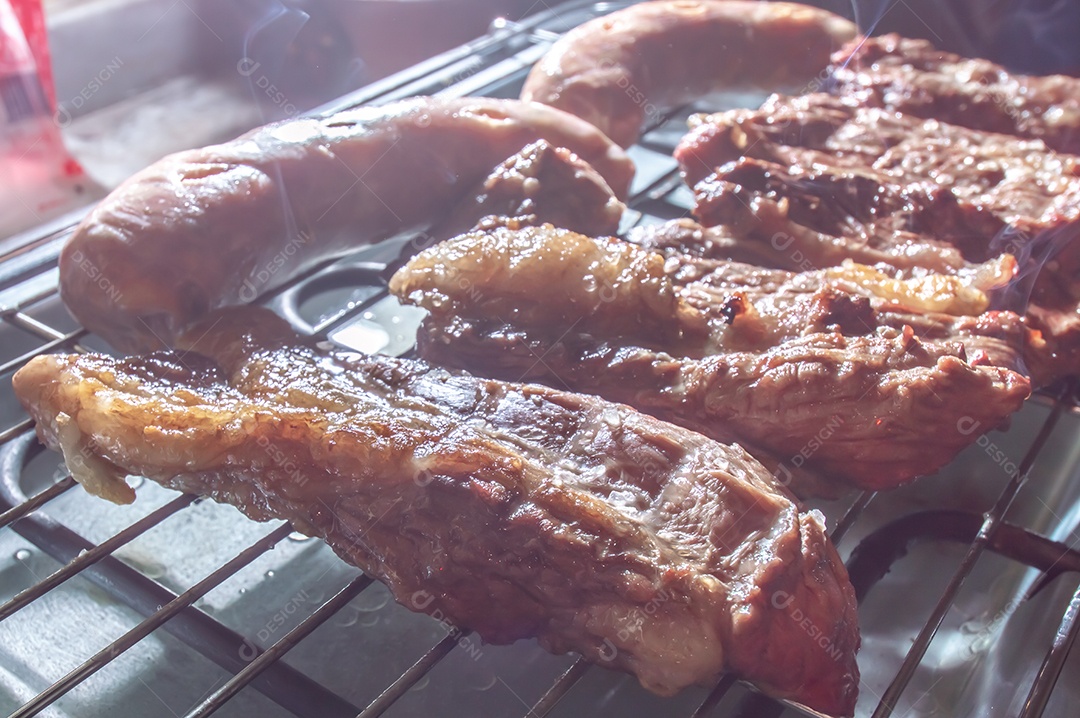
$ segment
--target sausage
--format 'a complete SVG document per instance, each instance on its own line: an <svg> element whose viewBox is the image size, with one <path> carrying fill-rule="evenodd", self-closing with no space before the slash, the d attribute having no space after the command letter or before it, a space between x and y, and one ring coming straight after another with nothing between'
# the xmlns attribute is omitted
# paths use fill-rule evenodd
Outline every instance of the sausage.
<svg viewBox="0 0 1080 718"><path fill-rule="evenodd" d="M846 19L820 9L794 3L747 0L668 0L642 3L584 23L561 38L529 73L520 98L555 106L591 122L624 148L636 142L643 125L669 108L714 91L758 89L768 91L815 89L826 80L831 52L858 35L857 27Z"/></svg>
<svg viewBox="0 0 1080 718"><path fill-rule="evenodd" d="M258 128L228 143L173 154L128 179L96 207L75 231L60 255L61 296L79 322L123 352L168 348L189 324L218 306L249 300L319 261L402 231L419 229L440 218L500 162L539 138L569 149L593 166L620 197L625 197L634 168L626 154L585 121L544 105L513 100L416 98L386 106L349 110L324 119L294 119Z"/></svg>

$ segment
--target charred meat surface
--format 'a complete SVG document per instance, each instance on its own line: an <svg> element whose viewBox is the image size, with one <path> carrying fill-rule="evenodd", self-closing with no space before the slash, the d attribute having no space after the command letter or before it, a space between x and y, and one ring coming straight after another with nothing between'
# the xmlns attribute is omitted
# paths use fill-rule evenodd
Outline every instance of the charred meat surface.
<svg viewBox="0 0 1080 718"><path fill-rule="evenodd" d="M477 227L512 226L527 226L549 223L593 236L616 234L625 206L615 195L601 173L568 149L555 146L545 140L537 140L503 162L456 206L448 217L431 229L429 233L433 240L446 239Z"/></svg>
<svg viewBox="0 0 1080 718"><path fill-rule="evenodd" d="M1007 255L956 275L925 275L919 278L899 279L877 270L848 261L836 268L794 272L718 258L729 254L731 247L746 247L745 242L732 245L723 227L705 228L690 220L685 219L637 228L626 237L631 243L665 255L665 271L689 304L707 313L728 312L732 304L731 296L738 294L741 302L752 304L759 327L755 333L759 342L766 339L774 344L813 331L834 327L846 335L870 334L879 327L912 328L920 339L957 341L962 344L969 363L994 365L1022 372L1028 365L1028 359L1046 350L1040 334L1029 329L1020 316L1012 312L989 309L990 296L1011 279L1015 263ZM746 337L731 336L729 340L746 349Z"/></svg>
<svg viewBox="0 0 1080 718"><path fill-rule="evenodd" d="M792 468L811 467L830 483L798 486L800 493L836 493L849 486L877 489L892 487L940 467L974 439L956 430L960 417L977 415L984 425L995 426L1019 408L1031 389L1027 379L1006 367L993 365L984 353L1007 365L1027 332L1015 315L987 323L982 313L987 299L975 280L929 276L905 284L855 264L803 275L693 257L666 257L620 240L591 238L549 226L515 231L504 228L468 234L421 252L392 278L391 292L430 311L419 334L419 349L428 359L515 379L526 377L624 402L724 441L738 441L771 466L780 479L792 479ZM971 358L963 342L969 338L980 344ZM930 301L936 310L916 311L909 306ZM914 332L912 323L923 323L926 337ZM828 442L820 435L830 425Z"/></svg>
<svg viewBox="0 0 1080 718"><path fill-rule="evenodd" d="M955 275L1005 253L1018 259L1016 279L993 294L994 307L1024 314L1031 327L1045 335L1045 350L1031 357L1029 371L1037 385L1078 370L1080 361L1080 158L1048 150L1041 141L983 132L879 108L852 106L842 98L819 94L793 98L772 97L759 111L739 110L703 117L675 151L688 181L694 185L697 215L704 225L721 226L729 244L750 244L758 260L783 269L829 268L850 259L912 277L928 272Z"/></svg>
<svg viewBox="0 0 1080 718"><path fill-rule="evenodd" d="M301 341L277 318L260 311L235 310L222 316L189 352L117 359L99 355L41 356L30 361L14 378L15 391L35 420L41 440L63 452L74 476L90 491L124 503L135 496L122 477L141 474L169 487L230 503L255 520L288 519L300 530L325 540L342 558L387 583L400 603L415 610L437 610L498 644L533 636L553 652L576 651L601 664L633 672L649 689L666 695L729 669L768 692L831 714L851 715L858 687L856 605L845 569L825 535L822 516L802 510L760 465L742 450L601 399L535 386L480 379L408 360L324 351Z"/></svg>
<svg viewBox="0 0 1080 718"><path fill-rule="evenodd" d="M834 55L830 81L834 92L861 105L896 110L919 117L932 118L974 129L1043 140L1050 149L1080 155L1080 79L1063 75L1031 76L1013 74L988 60L968 58L936 49L929 41L890 34L855 41Z"/></svg>

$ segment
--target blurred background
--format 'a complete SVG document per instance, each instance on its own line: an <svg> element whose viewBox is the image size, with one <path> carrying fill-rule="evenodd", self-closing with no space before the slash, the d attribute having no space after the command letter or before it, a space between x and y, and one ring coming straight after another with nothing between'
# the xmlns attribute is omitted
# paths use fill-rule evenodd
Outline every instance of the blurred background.
<svg viewBox="0 0 1080 718"><path fill-rule="evenodd" d="M329 100L486 33L495 18L515 19L555 6L554 0L0 0L0 120L0 239L96 200L126 177L169 152L228 139L256 125L302 113ZM855 20L868 32L896 32L930 40L943 49L993 59L1021 72L1080 72L1080 3L1075 0L818 0L813 3Z"/></svg>

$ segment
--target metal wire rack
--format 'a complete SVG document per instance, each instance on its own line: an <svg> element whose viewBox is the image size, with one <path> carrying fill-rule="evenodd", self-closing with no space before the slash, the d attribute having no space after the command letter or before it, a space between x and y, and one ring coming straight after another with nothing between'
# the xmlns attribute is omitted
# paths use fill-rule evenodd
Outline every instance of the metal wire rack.
<svg viewBox="0 0 1080 718"><path fill-rule="evenodd" d="M336 591L272 642L259 635L258 624L236 631L198 603L292 535L288 523L272 527L186 588L171 587L116 554L151 531L181 529L175 525L204 502L193 496L170 494L155 509L99 540L89 540L51 512L75 485L69 475L28 492L27 468L45 454L33 436L31 420L14 407L9 376L32 357L49 352L100 349L100 343L59 311L55 265L58 251L72 227L73 217L27 235L0 244L0 329L8 333L0 370L8 395L0 398L0 531L12 531L61 565L21 590L0 592L0 627L74 578L94 584L111 603L127 607L140 617L126 631L45 684L11 713L19 718L62 708L62 700L160 628L224 672L225 679L207 690L185 715L206 716L227 708L238 695L256 691L286 713L303 716L352 716L409 715L401 699L426 681L443 661L469 647L469 633L440 625L441 638L402 664L389 667L389 679L361 702L282 660L357 599L379 589L369 577L352 573ZM1080 627L1080 554L1072 549L1076 517L1069 515L1080 462L1068 452L1080 428L1076 388L1068 383L1035 397L1008 433L980 443L934 480L946 488L903 490L881 497L867 493L822 507L833 520L832 539L850 550L849 566L861 603L895 563L897 580L910 582L931 563L939 578L918 583L923 599L911 601L901 639L891 636L892 660L877 647L859 661L865 674L869 665L885 678L864 686L859 715L925 714L910 694L915 676L930 670L926 657L954 621L964 627L961 604L982 593L985 575L1032 567L1036 577L1018 590L1025 596L1044 595L1026 632L1034 642L1035 663L1020 671L1031 680L1015 688L1024 698L1017 709L1022 716L1039 716L1072 696L1055 698L1061 672L1080 673L1067 659ZM620 5L572 2L518 24L498 22L487 36L319 109L321 113L418 94L514 96L527 69L562 31ZM341 342L344 330L385 320L387 299L382 278L394 250L389 246L316 269L263 299L303 331ZM634 188L627 225L683 216L689 205L670 154L687 110L660 121L631 152L642 169ZM656 700L650 714L768 716L799 708L774 703L725 678L709 690L688 690L680 700ZM520 716L580 715L582 686L604 671L580 659L560 662L553 678L540 678L530 700L521 699ZM984 626L997 637L1024 610L1013 600ZM980 488L965 501L932 503L948 493L950 480L957 492L977 481ZM481 715L482 709L461 705L446 708L445 715ZM407 351L407 343L386 340L383 351ZM626 683L603 684L630 693L629 701L642 700ZM325 297L321 309L313 313L307 305L316 294ZM599 698L590 704L608 710L619 703ZM1032 494L1050 511L1031 512ZM390 606L393 617L408 613L403 607ZM982 710L975 703L952 714ZM1052 582L1057 596L1045 597Z"/></svg>

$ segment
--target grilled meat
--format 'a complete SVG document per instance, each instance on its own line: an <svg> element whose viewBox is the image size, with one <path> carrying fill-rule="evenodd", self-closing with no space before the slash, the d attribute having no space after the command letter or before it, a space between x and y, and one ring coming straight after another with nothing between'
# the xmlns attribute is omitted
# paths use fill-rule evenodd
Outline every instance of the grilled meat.
<svg viewBox="0 0 1080 718"><path fill-rule="evenodd" d="M537 140L501 163L454 208L449 216L432 228L428 234L432 241L450 238L475 227L522 226L550 223L589 235L613 234L617 232L625 206L615 195L603 177L590 165L568 149L555 146L545 140Z"/></svg>
<svg viewBox="0 0 1080 718"><path fill-rule="evenodd" d="M489 98L417 97L376 107L355 108L322 118L294 118L257 128L229 142L170 155L123 182L84 219L65 245L59 259L61 297L80 323L123 352L172 347L176 338L213 309L251 300L315 265L393 235L422 229L442 219L497 165L539 138L568 149L590 163L619 197L626 193L634 170L631 159L596 128L571 115L539 104Z"/></svg>
<svg viewBox="0 0 1080 718"><path fill-rule="evenodd" d="M756 259L780 268L799 269L835 266L847 259L891 268L907 278L929 271L946 274L962 272L1003 253L1018 258L1017 280L995 293L994 308L1017 311L1046 338L1045 350L1029 358L1031 377L1040 385L1080 367L1080 158L1048 151L1041 141L987 133L881 109L852 106L844 99L820 94L793 98L772 98L758 111L738 110L702 118L676 151L688 181L694 185L697 215L705 225L721 225L730 243L753 245Z"/></svg>
<svg viewBox="0 0 1080 718"><path fill-rule="evenodd" d="M800 3L735 0L658 0L633 5L584 23L560 38L530 72L522 90L521 99L551 105L584 119L625 148L635 143L644 125L672 107L716 91L750 89L773 91L803 86L828 66L834 50L859 35L856 25L832 13Z"/></svg>
<svg viewBox="0 0 1080 718"><path fill-rule="evenodd" d="M831 91L860 105L884 108L923 118L931 118L973 129L1043 140L1049 148L1062 152L1080 155L1080 79L1062 75L1036 77L1012 74L988 60L967 58L939 50L926 40L905 38L891 34L853 42L833 56L833 69L830 77Z"/></svg>
<svg viewBox="0 0 1080 718"><path fill-rule="evenodd" d="M752 265L754 244L735 240L723 226L706 228L687 218L633 229L627 237L628 241L665 256L664 268L674 285L680 287L687 302L705 312L729 313L728 298L736 293L753 305L762 325L758 338L769 338L774 343L799 336L809 328L837 327L847 335L868 334L878 327L911 328L920 339L959 341L971 364L990 364L1025 373L1030 359L1046 352L1041 335L1027 327L1022 317L1012 312L988 309L989 296L1009 283L1016 265L1008 254L956 275L931 275L901 281L876 270L847 261L838 268L795 272ZM745 257L744 261L729 261L728 256Z"/></svg>
<svg viewBox="0 0 1080 718"><path fill-rule="evenodd" d="M1031 387L1024 377L990 360L1009 364L1026 331L1015 316L987 322L980 314L987 300L974 281L961 285L955 277L927 277L904 284L856 264L803 276L696 258L667 258L618 239L591 239L572 232L544 227L471 233L426 250L393 276L391 292L430 311L419 336L420 351L429 359L513 379L532 378L621 401L724 441L738 441L772 466L780 479L795 479L791 468L812 467L830 484L798 486L800 493L835 493L846 486L889 488L940 467L974 439L957 430L959 420L971 416L991 427L1020 407ZM905 304L933 302L936 311L912 311ZM962 341L969 337L981 343L971 358ZM934 338L916 335L910 324L920 322Z"/></svg>
<svg viewBox="0 0 1080 718"><path fill-rule="evenodd" d="M63 453L73 474L89 490L120 502L133 500L124 475L142 474L166 486L228 502L256 520L280 518L327 542L342 558L384 581L405 607L435 611L499 644L534 635L552 652L577 651L597 662L632 672L651 690L666 694L729 669L768 692L829 713L851 715L858 686L856 606L844 567L824 533L821 515L801 509L746 452L598 398L456 374L416 361L324 351L299 340L279 319L261 311L235 310L218 318L186 355L160 354L120 359L97 355L44 356L33 359L14 378L15 391L36 420L40 438Z"/></svg>

